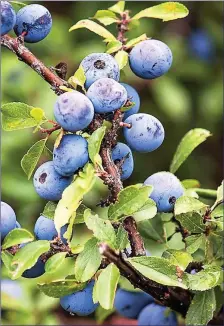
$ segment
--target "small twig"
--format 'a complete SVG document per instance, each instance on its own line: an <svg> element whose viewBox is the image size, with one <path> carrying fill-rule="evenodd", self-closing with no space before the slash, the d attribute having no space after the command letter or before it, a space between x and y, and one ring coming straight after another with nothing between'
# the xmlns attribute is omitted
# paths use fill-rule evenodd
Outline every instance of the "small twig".
<svg viewBox="0 0 224 326"><path fill-rule="evenodd" d="M55 124L54 127L48 129L40 128L41 133L48 133L46 134L51 135L54 131L62 129L60 128L62 127L58 124Z"/></svg>
<svg viewBox="0 0 224 326"><path fill-rule="evenodd" d="M120 122L120 126L123 127L125 127L129 129L132 127L132 124L123 122Z"/></svg>
<svg viewBox="0 0 224 326"><path fill-rule="evenodd" d="M138 288L151 295L162 304L178 312L183 316L186 316L187 311L191 301L192 297L190 292L181 288L175 287L170 287L160 284L145 277L132 266L128 261L124 260L121 256L116 253L105 243L101 243L99 246L99 250L102 255L108 259L108 261L114 263L119 269L122 275L128 279L132 284L133 286Z"/></svg>
<svg viewBox="0 0 224 326"><path fill-rule="evenodd" d="M145 256L146 254L143 240L138 231L136 223L133 217L132 216L128 216L128 217L124 219L123 224L125 230L127 231L130 243L131 244L132 256Z"/></svg>
<svg viewBox="0 0 224 326"><path fill-rule="evenodd" d="M19 38L13 38L8 35L3 35L5 36L1 36L1 45L2 45L10 50L16 54L18 58L29 66L37 73L46 81L50 84L52 88L57 95L64 93L64 91L60 89L60 86L64 86L68 87L73 88L70 84L56 75L47 67L30 51L22 44L24 43L17 39Z"/></svg>

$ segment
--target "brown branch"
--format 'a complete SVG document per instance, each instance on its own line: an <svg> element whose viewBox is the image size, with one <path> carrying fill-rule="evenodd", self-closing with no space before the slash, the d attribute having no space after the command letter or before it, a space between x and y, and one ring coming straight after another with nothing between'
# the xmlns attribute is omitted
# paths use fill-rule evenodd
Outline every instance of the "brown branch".
<svg viewBox="0 0 224 326"><path fill-rule="evenodd" d="M55 131L62 129L60 125L58 124L57 123L54 127L47 129L42 128L40 129L41 133L48 133L46 134L50 135Z"/></svg>
<svg viewBox="0 0 224 326"><path fill-rule="evenodd" d="M175 287L169 287L158 283L149 279L144 276L132 266L129 262L124 260L121 256L117 254L105 243L101 243L99 246L99 250L102 255L110 262L114 263L119 269L122 275L128 279L132 284L136 288L138 288L151 295L161 304L165 306L169 307L173 310L180 313L182 316L186 316L186 314L192 298L190 292L181 288Z"/></svg>
<svg viewBox="0 0 224 326"><path fill-rule="evenodd" d="M107 184L110 191L110 195L108 199L103 203L108 206L110 203L114 203L117 199L119 192L122 190L123 186L120 176L120 172L119 169L113 161L111 157L111 150L116 144L118 131L120 128L120 123L123 117L123 113L118 109L114 114L112 122L112 126L110 130L108 130L105 136L101 147L100 154L102 161L103 167L107 174L102 174L101 178L102 178L105 184Z"/></svg>
<svg viewBox="0 0 224 326"><path fill-rule="evenodd" d="M15 53L19 60L23 61L25 63L29 66L37 73L46 81L51 85L51 87L57 95L59 95L65 92L58 87L63 86L73 88L70 84L56 75L37 58L32 52L27 49L21 41L21 40L17 38L13 38L8 35L3 35L5 36L1 36L1 45L2 45L7 48L11 51Z"/></svg>
<svg viewBox="0 0 224 326"><path fill-rule="evenodd" d="M138 231L137 228L136 222L132 216L128 216L123 222L124 229L127 231L129 239L131 245L132 255L130 256L145 256L146 254L143 240Z"/></svg>
<svg viewBox="0 0 224 326"><path fill-rule="evenodd" d="M125 37L125 33L129 30L128 25L130 22L129 12L127 11L126 11L121 14L121 20L117 23L118 31L117 40L120 41L124 46L127 40Z"/></svg>

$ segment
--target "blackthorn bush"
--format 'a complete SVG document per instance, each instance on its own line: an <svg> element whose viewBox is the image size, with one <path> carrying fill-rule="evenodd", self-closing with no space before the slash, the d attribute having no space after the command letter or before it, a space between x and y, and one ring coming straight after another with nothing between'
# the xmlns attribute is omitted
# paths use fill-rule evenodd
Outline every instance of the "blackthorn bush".
<svg viewBox="0 0 224 326"><path fill-rule="evenodd" d="M105 53L91 53L82 60L76 72L66 80L67 63L61 62L54 67L48 68L25 46L24 42L34 43L43 40L51 31L52 19L48 9L38 4L19 4L22 8L17 12L15 24L15 13L8 1L1 1L1 44L29 66L49 84L57 96L53 111L56 121L48 119L41 108L15 102L2 105L2 127L7 131L34 127L34 133L40 132L42 136L22 158L21 165L29 180L33 174L34 188L39 196L48 201L36 221L33 234L19 225L13 208L1 201L2 261L12 281L3 280L3 290L20 299L22 291L16 281L19 277L35 278L39 289L49 297L60 298L61 307L71 314L86 316L96 311L99 321L115 311L125 317L138 319L138 325L156 325L177 326L176 312L186 319L186 325L207 325L213 318L213 325L220 316L223 256L222 252L223 214L223 183L217 190L201 188L198 180L191 179L179 180L175 174L194 149L211 135L209 131L201 128L190 130L182 139L174 155L169 170L156 173L132 186L129 179L125 187L122 182L132 175L134 168L132 151L148 153L158 149L164 141L165 133L162 123L149 113L140 113L140 98L138 92L126 82L123 70L128 63L132 72L143 79L153 79L163 76L172 66L172 52L169 46L144 34L128 41L125 33L143 18L155 18L167 21L188 16L188 8L177 2L160 3L144 10L131 17L130 11L125 9L125 2L121 1L106 10L98 10L94 17L77 22L69 31L86 28L103 37L106 46ZM108 187L108 198L100 198L97 209L92 203L90 210L88 198L98 189L97 177ZM192 47L198 51L198 43L203 56L207 58L210 46L200 33L192 38ZM116 38L105 26L114 23L119 31ZM6 35L13 27L17 37ZM126 144L118 140L122 130ZM203 199L214 200L210 206ZM185 58L178 58L184 62Z"/></svg>

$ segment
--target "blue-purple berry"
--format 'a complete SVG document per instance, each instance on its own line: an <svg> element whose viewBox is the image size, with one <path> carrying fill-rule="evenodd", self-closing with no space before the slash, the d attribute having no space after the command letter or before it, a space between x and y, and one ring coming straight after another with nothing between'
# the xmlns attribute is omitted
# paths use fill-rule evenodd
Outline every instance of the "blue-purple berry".
<svg viewBox="0 0 224 326"><path fill-rule="evenodd" d="M133 171L134 167L134 162L132 152L130 148L125 144L120 142L118 142L114 148L113 148L111 153L112 159L115 163L120 164L121 164L121 179L124 180L130 177Z"/></svg>
<svg viewBox="0 0 224 326"><path fill-rule="evenodd" d="M117 81L119 81L120 75L120 70L117 62L114 58L114 57L106 53L92 53L86 57L82 60L81 65L83 68L85 73L86 79L85 86L87 89L97 80L101 78L111 78Z"/></svg>
<svg viewBox="0 0 224 326"><path fill-rule="evenodd" d="M136 113L138 113L140 106L140 98L137 92L133 87L129 85L124 83L119 83L126 89L127 93L128 100L135 103L133 107L124 113L124 117L123 120L127 119L130 116Z"/></svg>
<svg viewBox="0 0 224 326"><path fill-rule="evenodd" d="M1 1L1 35L5 35L6 34L12 30L16 22L16 14L11 4L7 1Z"/></svg>
<svg viewBox="0 0 224 326"><path fill-rule="evenodd" d="M138 76L144 79L153 79L161 76L167 72L171 66L172 62L172 53L169 47L164 43L158 40L150 39L141 42L134 46L130 53L129 60L130 66L132 71Z"/></svg>
<svg viewBox="0 0 224 326"><path fill-rule="evenodd" d="M75 90L71 92L66 92L58 97L54 107L54 114L56 121L60 124L63 129L67 131L74 132L82 130L86 128L90 124L93 119L94 113L94 108L92 103L88 97L79 92Z"/></svg>
<svg viewBox="0 0 224 326"><path fill-rule="evenodd" d="M152 303L148 305L140 312L140 314L138 318L138 326L176 326L178 325L177 320L176 314L174 312L166 313L167 308L163 306L155 304L156 303Z"/></svg>
<svg viewBox="0 0 224 326"><path fill-rule="evenodd" d="M2 201L1 202L1 215L0 226L1 236L1 240L3 240L8 233L16 227L16 216L14 211L11 206L6 203Z"/></svg>
<svg viewBox="0 0 224 326"><path fill-rule="evenodd" d="M51 29L52 25L52 20L50 12L44 6L37 4L33 4L25 6L18 11L15 25L14 30L17 36L19 36L25 32L24 41L30 43L35 43L40 41L44 39L49 33Z"/></svg>

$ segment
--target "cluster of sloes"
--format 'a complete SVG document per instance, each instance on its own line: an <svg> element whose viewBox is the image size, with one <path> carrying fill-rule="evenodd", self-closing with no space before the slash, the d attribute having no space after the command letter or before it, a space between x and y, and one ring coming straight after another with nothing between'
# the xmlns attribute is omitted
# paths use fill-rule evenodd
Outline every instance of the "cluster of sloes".
<svg viewBox="0 0 224 326"><path fill-rule="evenodd" d="M33 43L38 42L44 39L49 33L51 29L52 25L52 20L50 12L43 6L38 4L34 4L28 5L22 8L16 13L12 6L9 2L5 1L1 1L1 35L4 35L8 33L13 29L17 36L23 36L25 42Z"/></svg>
<svg viewBox="0 0 224 326"><path fill-rule="evenodd" d="M126 144L118 142L112 150L111 156L114 163L121 162L121 179L125 180L131 176L134 166L132 151L147 153L156 150L164 141L164 129L160 121L154 116L144 113L138 113L140 108L140 99L136 90L131 86L120 82L120 72L118 64L113 56L105 53L93 53L84 58L81 63L86 77L85 87L87 91L85 95L75 90L58 96L54 108L54 115L57 122L65 132L59 144L53 151L53 160L44 163L36 170L33 180L35 189L39 196L47 200L56 201L60 200L64 190L72 181L74 175L89 161L88 142L79 132L86 130L92 121L96 112L106 118L118 109L125 107L127 103L133 103L132 107L124 113L123 124L123 131ZM6 1L1 2L1 35L8 33L13 27L17 36L23 35L25 42L38 42L47 36L50 31L52 24L51 16L47 9L40 5L28 5L21 9L16 14L11 5ZM153 79L161 76L167 72L172 62L172 53L167 45L157 40L149 39L136 44L131 51L129 57L130 67L134 74L145 79ZM130 318L139 318L139 325L152 325L156 321L156 325L175 325L177 319L172 312L167 318L163 313L165 308L155 304L150 296L142 292L130 292L120 289L116 292L115 307L123 315ZM157 172L145 180L144 185L153 185L153 191L150 196L156 203L159 212L172 212L176 199L183 195L184 190L179 180L172 174L168 172ZM92 302L93 280L83 290L61 298L61 305L67 311L81 315L88 315L96 309L97 305ZM37 240L51 240L58 236L53 221L41 215L36 221L34 232ZM10 206L2 202L2 219L1 224L2 240L13 228L20 227L16 221L16 215ZM24 272L23 276L29 278L38 277L44 273L44 263L39 259L32 268ZM61 230L62 243L67 244L66 239L62 237L68 227L64 226Z"/></svg>

